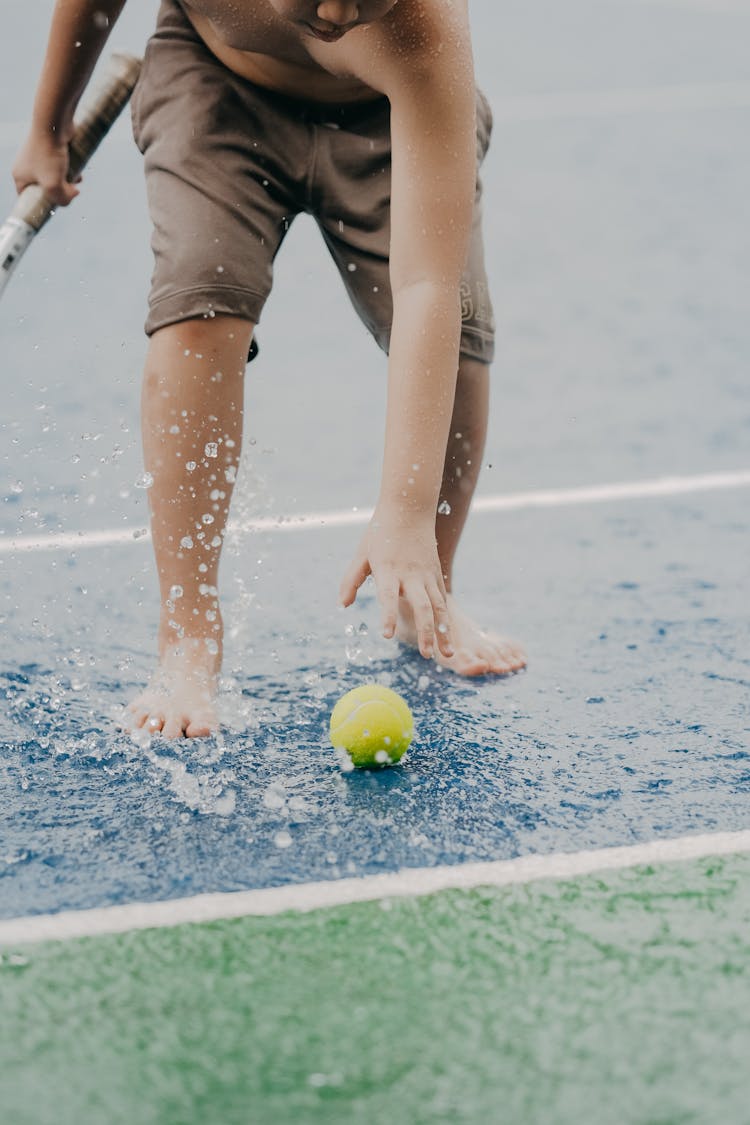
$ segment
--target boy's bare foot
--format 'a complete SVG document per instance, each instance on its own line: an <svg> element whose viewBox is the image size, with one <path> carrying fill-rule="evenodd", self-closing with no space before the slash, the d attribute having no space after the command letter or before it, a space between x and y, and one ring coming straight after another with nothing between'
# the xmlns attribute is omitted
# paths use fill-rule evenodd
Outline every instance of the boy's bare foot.
<svg viewBox="0 0 750 1125"><path fill-rule="evenodd" d="M496 634L483 631L475 622L459 609L453 596L448 593L447 600L450 635L455 653L450 657L443 655L436 646L434 658L437 663L463 676L506 675L519 671L526 666L526 658L522 649L515 643ZM399 598L399 621L395 635L401 642L417 648L417 636L410 607L403 598Z"/></svg>
<svg viewBox="0 0 750 1125"><path fill-rule="evenodd" d="M169 648L163 654L158 667L148 686L127 708L129 729L151 734L161 733L163 738L206 737L215 732L219 726L216 702L218 680L219 656L209 650L204 638L188 638Z"/></svg>

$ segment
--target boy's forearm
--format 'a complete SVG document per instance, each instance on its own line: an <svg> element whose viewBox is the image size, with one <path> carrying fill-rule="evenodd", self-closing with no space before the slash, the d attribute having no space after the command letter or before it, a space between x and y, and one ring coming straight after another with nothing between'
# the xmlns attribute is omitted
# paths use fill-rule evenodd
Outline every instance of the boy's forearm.
<svg viewBox="0 0 750 1125"><path fill-rule="evenodd" d="M407 517L434 516L438 501L456 386L461 321L458 287L437 282L424 281L406 287L395 293L389 365L385 451L379 503Z"/></svg>
<svg viewBox="0 0 750 1125"><path fill-rule="evenodd" d="M47 49L33 108L33 128L38 131L56 134L66 139L72 128L73 116L79 99L86 86L111 29L123 8L126 0L58 0L53 13Z"/></svg>

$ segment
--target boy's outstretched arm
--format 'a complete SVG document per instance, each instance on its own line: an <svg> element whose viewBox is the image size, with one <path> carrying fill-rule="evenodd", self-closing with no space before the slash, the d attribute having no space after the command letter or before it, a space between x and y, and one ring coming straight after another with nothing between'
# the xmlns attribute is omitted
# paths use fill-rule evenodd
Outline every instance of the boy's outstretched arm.
<svg viewBox="0 0 750 1125"><path fill-rule="evenodd" d="M46 53L35 97L30 130L13 166L13 176L18 193L31 183L39 184L51 202L66 206L78 193L76 187L67 182L68 166L68 144L72 136L75 110L114 23L122 10L126 0L57 0L53 13Z"/></svg>
<svg viewBox="0 0 750 1125"><path fill-rule="evenodd" d="M394 307L389 363L387 415L382 481L375 513L339 590L342 603L350 605L368 574L374 577L382 610L384 636L395 635L399 594L412 605L421 655L431 656L436 644L444 654L451 655L445 586L436 548L435 520L455 393L461 325L459 287L467 256L476 182L475 88L467 12L465 4L440 4L439 43L427 34L411 59L391 77L392 179L390 268Z"/></svg>

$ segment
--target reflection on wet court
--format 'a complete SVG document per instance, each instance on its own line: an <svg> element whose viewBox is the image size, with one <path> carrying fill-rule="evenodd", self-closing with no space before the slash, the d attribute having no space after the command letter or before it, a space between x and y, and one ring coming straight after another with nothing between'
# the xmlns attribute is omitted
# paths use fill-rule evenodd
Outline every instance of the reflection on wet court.
<svg viewBox="0 0 750 1125"><path fill-rule="evenodd" d="M136 415L149 240L138 160L122 121L89 171L85 197L48 227L3 298L0 321L6 392L2 432L0 810L0 1101L10 1122L488 1122L746 1122L748 839L750 819L748 478L750 439L746 137L750 90L745 54L750 14L744 3L575 2L562 10L550 3L473 5L478 77L495 110L495 134L484 172L489 266L500 337L485 467L456 578L469 609L527 646L529 671L503 681L463 681L380 637L373 589L347 613L335 609L337 584L375 490L384 408L384 363L350 311L315 231L302 219L289 236L247 380L248 439L222 576L228 628L221 735L192 745L130 740L118 727L119 710L150 672L156 604ZM342 693L367 679L389 684L410 702L418 734L401 766L378 774L343 772L326 738L329 712ZM0 156L9 165L29 107L43 24L9 3L20 43L4 43ZM548 864L540 877L470 879L471 866L536 858ZM154 14L132 7L114 45L140 51ZM201 895L246 904L200 921ZM425 896L425 871L467 873ZM651 848L612 870L606 848ZM593 857L584 875L565 868L571 852ZM267 917L252 895L283 894ZM670 842L699 837L701 851L684 853ZM141 929L137 904L159 912Z"/></svg>

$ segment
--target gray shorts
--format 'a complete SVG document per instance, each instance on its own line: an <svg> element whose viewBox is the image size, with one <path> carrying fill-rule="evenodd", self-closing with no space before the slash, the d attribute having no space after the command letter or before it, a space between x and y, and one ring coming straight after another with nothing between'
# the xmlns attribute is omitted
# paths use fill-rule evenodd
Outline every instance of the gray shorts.
<svg viewBox="0 0 750 1125"><path fill-rule="evenodd" d="M341 106L320 105L273 93L233 74L216 59L195 32L176 0L162 0L156 31L148 42L143 69L132 100L133 133L144 158L155 264L146 325L147 334L177 321L229 313L257 324L271 288L274 259L295 215L305 211L315 218L357 312L380 346L387 352L393 313L388 264L390 236L390 107L386 98ZM494 353L494 322L485 269L481 228L481 183L478 170L489 143L493 117L485 97L477 93L477 187L469 259L461 285L462 319L461 354L489 364Z"/></svg>

